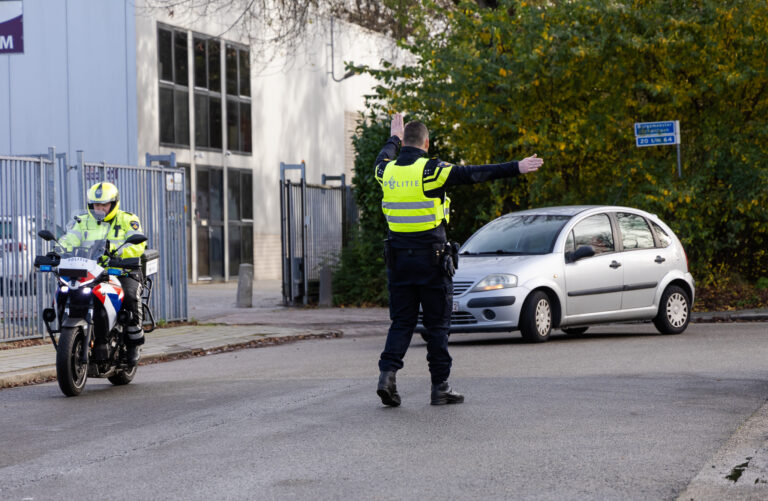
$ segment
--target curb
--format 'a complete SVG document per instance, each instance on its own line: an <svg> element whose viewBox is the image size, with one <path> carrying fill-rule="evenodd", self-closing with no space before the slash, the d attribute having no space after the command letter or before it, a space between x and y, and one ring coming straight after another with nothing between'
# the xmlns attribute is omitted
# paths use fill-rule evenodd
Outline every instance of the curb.
<svg viewBox="0 0 768 501"><path fill-rule="evenodd" d="M731 322L743 322L768 321L768 311L764 312L735 312L704 312L692 314L691 322L698 323Z"/></svg>
<svg viewBox="0 0 768 501"><path fill-rule="evenodd" d="M257 348L277 345L312 339L326 339L343 337L343 332L335 330L329 330L322 332L306 332L298 334L266 334L246 341L224 342L203 347L195 347L181 348L177 346L170 346L160 351L143 354L139 366L187 358L204 356L251 348ZM52 351L51 359L53 363L28 369L24 369L0 375L0 389L22 386L47 382L56 379L55 351Z"/></svg>

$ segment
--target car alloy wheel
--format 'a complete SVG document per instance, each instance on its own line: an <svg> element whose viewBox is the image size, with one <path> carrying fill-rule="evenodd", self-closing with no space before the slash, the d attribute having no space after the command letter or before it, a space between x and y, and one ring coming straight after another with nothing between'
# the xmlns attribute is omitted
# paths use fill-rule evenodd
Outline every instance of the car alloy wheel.
<svg viewBox="0 0 768 501"><path fill-rule="evenodd" d="M676 292L670 295L666 305L666 312L669 323L676 329L685 325L688 317L688 310L686 298L681 294Z"/></svg>
<svg viewBox="0 0 768 501"><path fill-rule="evenodd" d="M544 342L548 340L550 335L553 323L552 312L552 308L549 296L543 290L536 290L525 301L520 313L519 327L522 335L525 340L531 342Z"/></svg>
<svg viewBox="0 0 768 501"><path fill-rule="evenodd" d="M547 299L540 299L536 306L536 330L540 336L546 336L549 332L551 328L551 308Z"/></svg>
<svg viewBox="0 0 768 501"><path fill-rule="evenodd" d="M653 320L656 327L662 334L678 334L684 331L690 321L690 302L688 294L680 286L674 285L670 285L664 291L660 300L658 314Z"/></svg>

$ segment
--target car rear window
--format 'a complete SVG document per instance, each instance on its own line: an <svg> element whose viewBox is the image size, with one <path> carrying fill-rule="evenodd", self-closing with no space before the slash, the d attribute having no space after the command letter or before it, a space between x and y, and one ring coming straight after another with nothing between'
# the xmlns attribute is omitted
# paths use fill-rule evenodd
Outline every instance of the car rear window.
<svg viewBox="0 0 768 501"><path fill-rule="evenodd" d="M621 234L623 248L626 250L650 248L655 247L653 236L647 223L643 217L635 214L621 213L617 213L617 218Z"/></svg>
<svg viewBox="0 0 768 501"><path fill-rule="evenodd" d="M505 216L490 222L473 235L462 250L462 254L545 254L551 252L558 235L565 224L572 216L552 215L523 215L518 216Z"/></svg>
<svg viewBox="0 0 768 501"><path fill-rule="evenodd" d="M665 248L671 245L672 241L671 237L658 225L652 222L652 225L659 241L661 247Z"/></svg>

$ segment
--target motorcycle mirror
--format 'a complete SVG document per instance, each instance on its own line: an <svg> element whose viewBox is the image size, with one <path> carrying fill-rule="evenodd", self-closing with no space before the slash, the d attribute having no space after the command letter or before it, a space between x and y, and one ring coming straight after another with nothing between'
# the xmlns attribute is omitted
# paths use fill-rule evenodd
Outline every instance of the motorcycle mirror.
<svg viewBox="0 0 768 501"><path fill-rule="evenodd" d="M147 241L148 240L146 236L142 234L136 234L132 235L126 239L126 243L133 245L138 244L140 244Z"/></svg>
<svg viewBox="0 0 768 501"><path fill-rule="evenodd" d="M51 241L55 240L55 237L51 231L43 229L45 230L39 230L38 235L39 237L46 241Z"/></svg>

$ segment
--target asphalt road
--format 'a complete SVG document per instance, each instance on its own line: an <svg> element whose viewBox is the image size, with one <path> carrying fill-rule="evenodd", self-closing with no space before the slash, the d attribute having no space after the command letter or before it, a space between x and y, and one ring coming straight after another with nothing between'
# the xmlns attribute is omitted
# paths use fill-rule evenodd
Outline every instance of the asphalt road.
<svg viewBox="0 0 768 501"><path fill-rule="evenodd" d="M384 334L305 342L145 366L131 385L117 388L102 380L90 380L83 396L65 399L55 383L0 390L0 498L13 500L64 499L402 499L674 499L737 428L768 398L768 326L764 323L739 324L694 324L680 336L658 336L651 325L602 326L574 339L556 334L548 344L527 345L514 335L452 335L453 386L466 394L466 403L454 406L430 407L424 343L416 337L397 381L404 406L385 409L375 395L376 362Z"/></svg>

